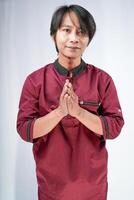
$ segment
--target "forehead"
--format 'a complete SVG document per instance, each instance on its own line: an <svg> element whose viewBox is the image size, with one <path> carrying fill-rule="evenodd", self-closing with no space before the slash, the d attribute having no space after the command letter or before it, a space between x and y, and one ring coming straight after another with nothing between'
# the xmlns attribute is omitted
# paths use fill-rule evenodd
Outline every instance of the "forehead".
<svg viewBox="0 0 134 200"><path fill-rule="evenodd" d="M74 26L78 28L80 28L80 25L79 20L77 16L74 12L68 12L70 13L66 13L63 17L61 25L61 27L66 26Z"/></svg>

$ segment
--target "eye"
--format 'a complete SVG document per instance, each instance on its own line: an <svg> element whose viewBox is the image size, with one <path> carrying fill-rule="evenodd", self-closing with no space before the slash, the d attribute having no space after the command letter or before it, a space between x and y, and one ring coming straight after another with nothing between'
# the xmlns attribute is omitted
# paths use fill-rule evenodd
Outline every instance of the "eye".
<svg viewBox="0 0 134 200"><path fill-rule="evenodd" d="M83 31L85 30L79 29L77 30L77 34L81 36L85 36L86 34L87 33Z"/></svg>
<svg viewBox="0 0 134 200"><path fill-rule="evenodd" d="M78 29L77 32L78 35L85 35L84 31L82 29Z"/></svg>
<svg viewBox="0 0 134 200"><path fill-rule="evenodd" d="M70 31L70 29L68 28L63 28L63 30L64 32L69 33Z"/></svg>

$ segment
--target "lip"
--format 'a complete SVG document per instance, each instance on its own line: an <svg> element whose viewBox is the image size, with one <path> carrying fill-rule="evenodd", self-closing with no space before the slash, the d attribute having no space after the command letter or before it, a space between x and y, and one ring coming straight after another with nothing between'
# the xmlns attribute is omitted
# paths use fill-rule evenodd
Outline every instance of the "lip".
<svg viewBox="0 0 134 200"><path fill-rule="evenodd" d="M75 46L66 46L67 48L72 49L81 49L79 47Z"/></svg>

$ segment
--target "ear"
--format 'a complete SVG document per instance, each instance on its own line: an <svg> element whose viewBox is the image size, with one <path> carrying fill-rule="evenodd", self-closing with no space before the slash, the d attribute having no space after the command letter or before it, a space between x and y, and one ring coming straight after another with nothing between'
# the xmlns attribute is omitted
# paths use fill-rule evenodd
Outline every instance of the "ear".
<svg viewBox="0 0 134 200"><path fill-rule="evenodd" d="M56 42L56 35L53 35L52 38L53 42L54 42L57 53L59 53L58 48Z"/></svg>
<svg viewBox="0 0 134 200"><path fill-rule="evenodd" d="M90 39L89 39L87 44L87 48L90 42Z"/></svg>
<svg viewBox="0 0 134 200"><path fill-rule="evenodd" d="M55 33L52 37L52 39L54 42L55 44L56 42L56 35Z"/></svg>
<svg viewBox="0 0 134 200"><path fill-rule="evenodd" d="M54 36L50 37L52 38L53 42L55 42L55 37Z"/></svg>

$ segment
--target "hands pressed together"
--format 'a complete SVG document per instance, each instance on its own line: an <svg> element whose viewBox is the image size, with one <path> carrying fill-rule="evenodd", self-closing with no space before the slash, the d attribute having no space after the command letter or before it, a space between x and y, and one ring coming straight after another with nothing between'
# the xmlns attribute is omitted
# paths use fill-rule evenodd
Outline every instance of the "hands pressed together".
<svg viewBox="0 0 134 200"><path fill-rule="evenodd" d="M96 115L87 111L79 106L79 101L78 97L74 91L72 85L69 81L70 80L66 80L65 85L64 83L63 89L60 96L59 103L58 107L57 108L46 115L37 119L35 122L34 127L33 138L37 138L42 136L43 135L48 133L59 123L62 118L68 115L69 115L76 118L85 126L92 131L98 136L102 135L103 134L101 122L100 118Z"/></svg>
<svg viewBox="0 0 134 200"><path fill-rule="evenodd" d="M73 89L72 85L69 81L68 78L65 83L60 97L59 106L58 108L60 112L63 116L63 117L67 115L69 115L73 117L77 117L79 114L81 109L80 105L79 107L78 97L75 93Z"/></svg>

